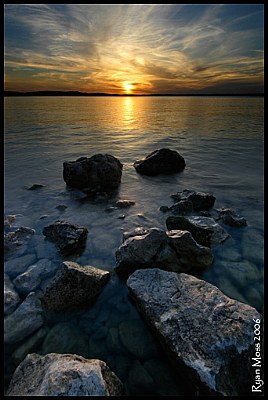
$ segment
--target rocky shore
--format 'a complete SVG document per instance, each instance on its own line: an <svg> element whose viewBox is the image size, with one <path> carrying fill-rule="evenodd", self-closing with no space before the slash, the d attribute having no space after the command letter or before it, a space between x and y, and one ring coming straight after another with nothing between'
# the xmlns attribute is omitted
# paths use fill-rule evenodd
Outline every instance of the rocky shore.
<svg viewBox="0 0 268 400"><path fill-rule="evenodd" d="M123 234L122 243L114 253L115 265L113 271L73 261L81 255L87 245L88 228L62 219L46 226L42 229L44 244L48 242L57 249L61 262L45 257L40 247L38 257L27 250L36 233L34 229L17 225L16 216L7 216L5 221L4 308L4 342L17 368L12 373L6 395L124 396L129 393L139 395L139 390L150 395L150 387L155 385L154 377L159 373L164 376L164 367L153 361L157 351L154 340L163 351L176 376L186 378L192 395L213 395L236 396L250 394L252 378L251 359L254 355L253 320L261 320L262 316L255 308L226 296L215 286L197 277L212 266L214 259L213 249L232 237L226 228L243 229L248 225L246 219L229 208L213 209L217 198L212 194L186 189L170 196L176 202L171 206L159 205L159 214L166 213L166 228L138 226ZM63 163L63 178L67 185L82 190L89 199L107 198L120 185L123 165L119 160L108 154L89 157ZM123 283L149 331L145 330L137 319L124 321L127 306L123 301L111 303L115 313L111 320L117 320L116 324L110 324L110 315L98 315L97 299L117 276L123 277ZM174 150L159 149L133 164L137 173L149 176L182 172L186 165L182 156ZM89 335L89 345L86 339L77 340L74 329L68 321L59 322L51 330L48 326L54 313L67 314L75 310L82 313L79 324ZM94 352L94 342L106 338L105 346L120 360L119 367L113 362L109 366L102 360L103 351ZM134 200L119 199L103 211L125 210L136 205ZM246 278L249 268L246 259L233 266L234 276L239 275L239 282ZM177 394L177 390L166 378L167 388L159 388L159 393ZM122 347L137 359L130 367L124 353L120 354ZM63 347L64 333L69 330L74 339ZM27 190L45 190L45 185L34 184ZM58 210L63 212L67 206L60 205ZM67 347L70 353L62 353Z"/></svg>

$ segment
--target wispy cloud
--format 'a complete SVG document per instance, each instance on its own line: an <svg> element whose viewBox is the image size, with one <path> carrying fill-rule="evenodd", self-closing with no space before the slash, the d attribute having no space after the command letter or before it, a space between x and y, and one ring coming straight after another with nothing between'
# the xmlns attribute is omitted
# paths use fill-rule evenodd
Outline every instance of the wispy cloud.
<svg viewBox="0 0 268 400"><path fill-rule="evenodd" d="M133 4L53 5L21 5L13 4L5 6L5 57L7 89L16 89L14 82L22 88L24 80L25 90L45 87L90 91L121 92L125 81L134 82L135 92L180 91L197 90L242 79L257 82L261 86L263 78L263 33L262 25L263 11L262 5L248 5L245 10L237 5L232 9L231 5L167 5L149 4L143 5ZM32 74L28 73L25 80L24 68L32 68Z"/></svg>

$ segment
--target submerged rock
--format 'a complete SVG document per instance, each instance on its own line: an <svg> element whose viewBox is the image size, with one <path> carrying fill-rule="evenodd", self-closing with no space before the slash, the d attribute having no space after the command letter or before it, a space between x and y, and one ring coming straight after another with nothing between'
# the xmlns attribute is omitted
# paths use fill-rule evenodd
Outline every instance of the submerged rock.
<svg viewBox="0 0 268 400"><path fill-rule="evenodd" d="M27 268L29 266L35 262L36 258L35 254L26 254L22 256L17 258L13 258L9 260L4 263L4 268L5 272L9 275L11 279L13 279L17 276L23 273Z"/></svg>
<svg viewBox="0 0 268 400"><path fill-rule="evenodd" d="M219 212L219 219L220 219L227 225L234 227L243 227L247 225L247 222L245 218L240 216L236 214L234 210L226 208L216 210Z"/></svg>
<svg viewBox="0 0 268 400"><path fill-rule="evenodd" d="M67 185L80 189L88 193L95 192L108 192L115 189L120 185L123 166L119 160L113 156L108 154L98 154L89 158L85 157L81 157L75 161L63 162L63 178Z"/></svg>
<svg viewBox="0 0 268 400"><path fill-rule="evenodd" d="M200 192L193 191L193 190L186 189L181 192L179 192L176 194L171 195L171 196L174 200L178 202L182 200L187 200L191 201L193 206L193 210L196 211L208 210L213 207L216 199L212 194Z"/></svg>
<svg viewBox="0 0 268 400"><path fill-rule="evenodd" d="M229 234L212 218L201 216L193 216L189 217L179 216L169 216L166 221L166 225L168 230L177 229L186 230L190 232L196 241L204 246L209 246L216 243L216 244L221 243L226 240L229 236Z"/></svg>
<svg viewBox="0 0 268 400"><path fill-rule="evenodd" d="M42 356L35 354L29 354L17 368L10 383L6 396L119 396L123 395L123 385L119 379L109 368L106 363L100 360L89 360L77 355L52 353Z"/></svg>
<svg viewBox="0 0 268 400"><path fill-rule="evenodd" d="M253 308L230 298L225 295L216 287L204 281L183 273L179 274L158 269L136 270L127 281L130 295L134 300L140 312L155 333L174 366L178 372L186 371L188 381L192 384L193 395L218 394L226 396L234 396L251 394L252 378L252 358L255 350L253 338L254 334L254 319L261 319L260 314Z"/></svg>
<svg viewBox="0 0 268 400"><path fill-rule="evenodd" d="M10 280L9 276L5 273L4 276L4 314L7 315L11 314L17 307L18 306L20 302L20 298L14 287L13 283Z"/></svg>
<svg viewBox="0 0 268 400"><path fill-rule="evenodd" d="M184 159L177 151L164 148L154 151L148 155L144 158L135 162L134 161L134 166L137 172L144 175L153 176L160 174L171 174L179 172L184 169L186 164Z"/></svg>
<svg viewBox="0 0 268 400"><path fill-rule="evenodd" d="M43 235L47 237L50 241L54 242L63 256L66 256L76 251L78 251L84 247L88 232L87 228L62 220L58 220L43 229Z"/></svg>
<svg viewBox="0 0 268 400"><path fill-rule="evenodd" d="M199 245L193 238L190 232L186 231L176 230L166 232L157 228L152 228L147 230L141 227L134 230L133 233L129 232L124 235L125 239L123 243L117 250L115 254L116 260L116 265L115 269L117 273L123 277L127 277L137 269L142 268L152 268L156 267L177 272L188 271L196 269L201 270L211 265L213 261L213 255L209 248Z"/></svg>
<svg viewBox="0 0 268 400"><path fill-rule="evenodd" d="M106 284L110 277L110 273L96 268L92 266L81 266L74 262L68 262L66 261L62 263L61 268L57 273L53 280L48 284L43 299L45 308L56 311L76 309L82 307L86 307L92 304L92 303L100 293L104 285Z"/></svg>
<svg viewBox="0 0 268 400"><path fill-rule="evenodd" d="M35 230L28 227L19 227L16 231L12 232L9 232L4 235L4 251L6 259L9 256L14 253L18 255L19 255L23 254L26 249L27 243L32 237L35 233Z"/></svg>
<svg viewBox="0 0 268 400"><path fill-rule="evenodd" d="M41 303L34 292L31 292L22 303L18 306L14 312L6 317L4 321L4 342L9 344L13 344L22 340L31 334L43 325L45 320L44 317L44 313L42 308Z"/></svg>

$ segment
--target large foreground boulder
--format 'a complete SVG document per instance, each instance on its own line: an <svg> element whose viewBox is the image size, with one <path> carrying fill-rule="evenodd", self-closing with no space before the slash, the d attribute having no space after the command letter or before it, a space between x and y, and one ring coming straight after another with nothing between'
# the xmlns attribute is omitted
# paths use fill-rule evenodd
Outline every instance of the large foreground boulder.
<svg viewBox="0 0 268 400"><path fill-rule="evenodd" d="M144 268L158 268L178 272L184 272L192 270L202 270L210 266L213 261L213 256L210 249L198 244L193 238L190 232L180 230L164 231L157 228L145 229L141 227L136 229L132 232L124 233L125 239L123 243L117 250L115 254L116 261L115 271L124 278L128 277L132 273L137 269Z"/></svg>
<svg viewBox="0 0 268 400"><path fill-rule="evenodd" d="M105 362L96 359L92 360L86 359L79 355L51 353L43 356L34 353L28 355L17 368L10 383L6 396L121 396L123 393L123 385L119 379L109 368Z"/></svg>
<svg viewBox="0 0 268 400"><path fill-rule="evenodd" d="M43 229L43 235L47 237L50 241L54 242L57 247L62 255L66 256L74 252L80 252L84 247L87 237L88 230L84 227L62 220L58 220Z"/></svg>
<svg viewBox="0 0 268 400"><path fill-rule="evenodd" d="M164 148L154 151L141 160L137 160L134 164L135 169L138 173L150 176L154 176L160 174L171 174L179 172L184 169L186 164L184 159L177 151Z"/></svg>
<svg viewBox="0 0 268 400"><path fill-rule="evenodd" d="M89 158L83 156L75 161L63 162L63 178L67 185L79 189L88 193L104 192L108 192L115 189L120 185L123 166L119 160L113 156L108 154L97 154Z"/></svg>
<svg viewBox="0 0 268 400"><path fill-rule="evenodd" d="M180 373L185 373L188 382L192 383L193 395L218 394L229 396L245 395L251 393L251 387L254 382L252 363L252 357L254 357L254 319L261 319L260 315L254 308L230 298L225 295L216 287L204 281L183 273L179 274L158 269L136 270L127 281L130 295L134 300L141 313L160 341L171 361Z"/></svg>
<svg viewBox="0 0 268 400"><path fill-rule="evenodd" d="M71 310L86 307L90 305L100 293L104 285L106 284L110 277L110 273L106 271L88 265L86 266L81 266L74 262L68 262L66 261L62 263L61 268L57 273L53 280L50 282L45 291L43 300L45 308L56 311Z"/></svg>

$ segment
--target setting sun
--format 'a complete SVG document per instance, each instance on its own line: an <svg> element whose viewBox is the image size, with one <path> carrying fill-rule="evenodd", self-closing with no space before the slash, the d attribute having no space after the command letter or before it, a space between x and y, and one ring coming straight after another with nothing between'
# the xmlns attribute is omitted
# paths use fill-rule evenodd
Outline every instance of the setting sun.
<svg viewBox="0 0 268 400"><path fill-rule="evenodd" d="M133 86L133 85L127 82L126 81L123 85L124 87L124 91L129 94L131 93L134 87Z"/></svg>

